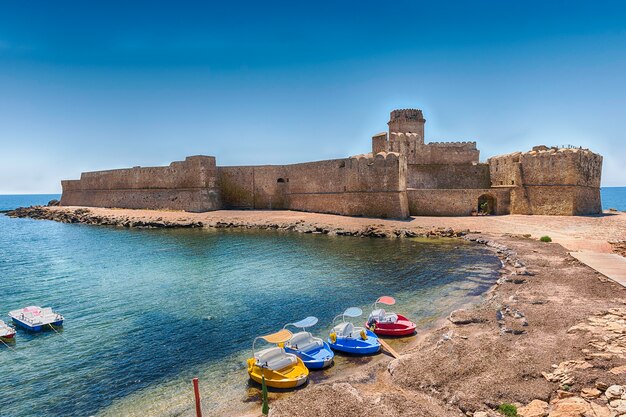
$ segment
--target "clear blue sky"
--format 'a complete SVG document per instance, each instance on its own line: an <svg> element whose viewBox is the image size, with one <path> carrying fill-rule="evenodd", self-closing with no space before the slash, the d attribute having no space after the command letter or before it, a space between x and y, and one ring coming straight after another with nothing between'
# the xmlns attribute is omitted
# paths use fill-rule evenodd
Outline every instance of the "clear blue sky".
<svg viewBox="0 0 626 417"><path fill-rule="evenodd" d="M78 178L81 171L166 164L193 154L215 155L220 165L286 163L341 157L369 151L371 135L384 130L390 109L416 107L425 110L427 140L478 140L482 160L497 154L529 149L533 144L570 144L588 147L604 156L603 186L626 186L626 4L622 1L525 1L412 1L308 2L218 2L71 2L4 2L0 8L0 193L59 192L61 179Z"/></svg>

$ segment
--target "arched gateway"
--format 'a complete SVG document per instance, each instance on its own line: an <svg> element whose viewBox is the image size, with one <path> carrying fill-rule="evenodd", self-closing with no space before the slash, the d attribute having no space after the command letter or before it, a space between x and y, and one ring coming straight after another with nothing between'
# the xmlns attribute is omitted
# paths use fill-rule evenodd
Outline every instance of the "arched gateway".
<svg viewBox="0 0 626 417"><path fill-rule="evenodd" d="M490 215L496 214L496 198L490 194L484 194L478 197L478 205L477 209L478 213L483 214L492 214Z"/></svg>

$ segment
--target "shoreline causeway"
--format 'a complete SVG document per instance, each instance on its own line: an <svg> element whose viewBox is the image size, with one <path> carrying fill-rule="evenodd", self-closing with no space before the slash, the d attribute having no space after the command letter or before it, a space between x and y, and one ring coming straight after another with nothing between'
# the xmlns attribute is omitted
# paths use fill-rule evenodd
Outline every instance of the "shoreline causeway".
<svg viewBox="0 0 626 417"><path fill-rule="evenodd" d="M626 289L572 257L569 252L577 250L622 253L626 233L626 213L593 217L501 216L478 218L413 218L406 221L356 218L296 212L226 212L193 213L70 207L32 207L9 211L6 215L64 222L129 227L198 227L268 229L320 234L383 238L424 237L450 237L461 238L490 247L501 259L500 279L477 305L452 312L446 322L422 334L395 359L384 356L344 377L339 376L287 395L272 396L270 416L320 416L377 414L395 416L462 416L489 417L502 416L496 410L504 404L514 404L520 417L541 417L590 416L609 417L626 416L626 353ZM537 240L542 233L551 236L555 243L542 243Z"/></svg>

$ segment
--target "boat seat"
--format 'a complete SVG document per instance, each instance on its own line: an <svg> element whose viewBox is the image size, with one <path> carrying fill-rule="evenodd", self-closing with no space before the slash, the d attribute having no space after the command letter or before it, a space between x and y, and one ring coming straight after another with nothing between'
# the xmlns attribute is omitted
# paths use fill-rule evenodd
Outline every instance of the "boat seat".
<svg viewBox="0 0 626 417"><path fill-rule="evenodd" d="M370 319L374 319L380 323L396 323L398 319L398 318L397 314L392 312L390 313L386 313L384 309L378 309L373 311L370 315Z"/></svg>
<svg viewBox="0 0 626 417"><path fill-rule="evenodd" d="M295 355L287 354L282 348L278 347L274 347L265 349L256 353L255 356L258 365L265 366L270 369L275 370L280 370L292 365L295 365L297 362Z"/></svg>
<svg viewBox="0 0 626 417"><path fill-rule="evenodd" d="M343 322L336 326L333 329L337 336L337 337L350 338L356 338L360 337L360 333L365 329L362 327L355 327L352 323L348 322Z"/></svg>
<svg viewBox="0 0 626 417"><path fill-rule="evenodd" d="M313 337L309 332L304 331L294 334L288 343L291 348L306 352L323 346L323 342L321 339Z"/></svg>

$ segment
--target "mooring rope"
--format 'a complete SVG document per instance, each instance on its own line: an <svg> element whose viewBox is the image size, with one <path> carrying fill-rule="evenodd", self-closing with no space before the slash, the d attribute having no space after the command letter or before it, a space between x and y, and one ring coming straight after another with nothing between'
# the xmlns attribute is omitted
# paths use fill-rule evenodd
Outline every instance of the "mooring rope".
<svg viewBox="0 0 626 417"><path fill-rule="evenodd" d="M66 342L71 343L71 342L60 333L49 323L48 324L52 329L52 330L66 341Z"/></svg>
<svg viewBox="0 0 626 417"><path fill-rule="evenodd" d="M1 339L0 338L0 342L9 349L15 353L22 356L27 357L29 357L28 356L18 351L17 350L10 346Z"/></svg>

